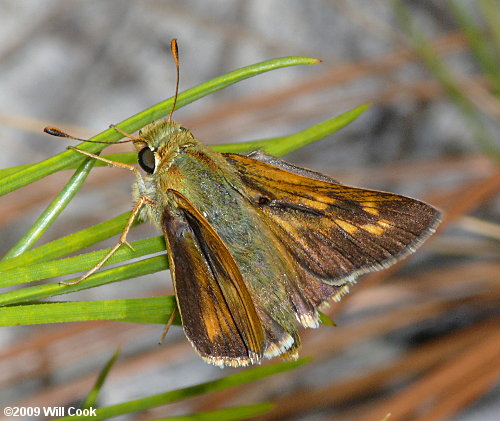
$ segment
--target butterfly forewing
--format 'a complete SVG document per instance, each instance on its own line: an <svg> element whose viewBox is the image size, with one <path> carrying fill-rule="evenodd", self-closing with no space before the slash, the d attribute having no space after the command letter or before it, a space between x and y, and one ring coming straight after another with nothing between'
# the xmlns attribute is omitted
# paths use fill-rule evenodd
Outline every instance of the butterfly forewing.
<svg viewBox="0 0 500 421"><path fill-rule="evenodd" d="M178 304L186 334L202 356L216 365L244 365L258 361L263 356L264 335L260 320L256 312L251 296L231 255L220 238L206 220L180 193L169 191L170 200L178 206L166 208L162 221L164 232L166 236Z"/></svg>
<svg viewBox="0 0 500 421"><path fill-rule="evenodd" d="M243 183L243 192L260 210L276 234L284 243L291 254L307 272L328 283L341 285L347 281L354 281L360 274L384 268L412 251L433 232L439 220L439 211L420 201L399 195L344 186L324 178L306 176L315 173L288 165L275 158L272 165L264 159L254 159L250 156L226 154L226 158L237 169Z"/></svg>

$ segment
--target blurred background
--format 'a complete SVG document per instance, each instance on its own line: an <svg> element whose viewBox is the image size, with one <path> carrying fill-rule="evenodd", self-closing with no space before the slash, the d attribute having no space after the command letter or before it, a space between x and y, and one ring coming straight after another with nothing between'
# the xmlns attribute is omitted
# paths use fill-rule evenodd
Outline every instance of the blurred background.
<svg viewBox="0 0 500 421"><path fill-rule="evenodd" d="M0 122L1 168L40 161L64 150L68 142L42 134L43 126L53 125L86 138L174 94L175 70L169 51L170 38L179 39L182 90L239 67L275 57L301 55L322 58L322 64L278 70L244 81L179 110L174 116L200 140L213 144L288 135L370 101L372 107L346 129L286 157L289 162L325 173L346 184L401 193L428 201L446 212L440 231L416 253L393 269L366 276L328 313L339 326L302 331L304 343L301 355L314 357L308 365L266 380L153 409L125 419L143 420L265 401L275 402L275 408L259 420L379 420L391 413L391 420L497 420L500 412L498 378L500 374L498 312L500 265L500 172L498 167L500 102L498 3L493 0L464 1L258 0L117 1L0 0ZM99 397L100 407L225 376L237 370L212 368L197 356L178 327L173 326L164 345L156 346L163 327L112 322L96 322L4 328L0 329L0 385L2 406L66 406L86 396L104 363L119 346L122 352ZM131 209L131 174L119 169L95 168L74 200L41 240L40 244L108 219ZM22 236L73 173L62 171L0 199L1 256ZM173 294L167 272L63 296L64 300L140 297ZM131 232L131 240L159 234L146 223ZM129 145L115 145L106 152L129 151ZM114 245L116 238L98 247Z"/></svg>

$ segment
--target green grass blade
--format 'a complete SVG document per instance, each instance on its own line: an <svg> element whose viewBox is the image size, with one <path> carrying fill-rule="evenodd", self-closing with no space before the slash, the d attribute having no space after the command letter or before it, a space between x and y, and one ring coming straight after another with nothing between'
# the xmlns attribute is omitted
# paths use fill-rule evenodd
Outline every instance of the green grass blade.
<svg viewBox="0 0 500 421"><path fill-rule="evenodd" d="M337 326L333 319L324 313L318 310L320 322L325 325L335 327Z"/></svg>
<svg viewBox="0 0 500 421"><path fill-rule="evenodd" d="M500 81L499 62L492 45L489 44L485 35L484 30L475 23L472 17L473 13L470 9L472 4L463 5L455 0L449 3L452 13L467 37L472 52L477 62L487 77L489 81L492 90L496 95L500 95ZM498 27L500 24L500 20L495 23Z"/></svg>
<svg viewBox="0 0 500 421"><path fill-rule="evenodd" d="M277 156L281 156L294 151L323 138L339 130L349 124L361 115L369 106L369 104L363 104L340 115L308 128L292 135L269 139L245 142L234 144L228 144L213 146L214 149L220 152L242 153L246 153L258 150Z"/></svg>
<svg viewBox="0 0 500 421"><path fill-rule="evenodd" d="M8 176L19 172L32 166L34 164L25 164L17 166L0 169L0 180L3 178Z"/></svg>
<svg viewBox="0 0 500 421"><path fill-rule="evenodd" d="M242 153L248 153L256 150L260 150L271 154L280 155L286 154L334 133L349 124L362 114L369 106L369 104L364 104L338 116L294 134L290 135L261 140L257 140L235 143L215 145L210 145L213 149L219 152ZM131 153L122 153L103 155L103 157L114 161L131 164L137 164L137 153L129 152ZM24 166L14 167L4 169L9 173L13 173ZM105 162L97 161L95 164L96 167L106 166ZM75 163L73 165L67 169L77 168ZM277 142L277 146L272 145Z"/></svg>
<svg viewBox="0 0 500 421"><path fill-rule="evenodd" d="M3 259L8 259L16 256L30 249L40 238L52 224L73 198L87 177L93 165L92 160L87 159L79 167L62 190L40 216L30 229L26 233L6 254Z"/></svg>
<svg viewBox="0 0 500 421"><path fill-rule="evenodd" d="M476 141L483 151L485 153L497 158L500 156L500 144L489 136L475 106L463 92L461 87L454 78L448 68L434 50L421 31L417 29L405 5L400 1L395 1L395 11L402 24L402 27L407 31L413 46L423 62L440 83L447 94L464 116L468 124L474 132Z"/></svg>
<svg viewBox="0 0 500 421"><path fill-rule="evenodd" d="M491 34L493 48L497 61L500 54L500 25L498 24L500 21L500 11L498 5L498 0L477 0L476 4L477 4L481 12L482 16L486 23L488 32Z"/></svg>
<svg viewBox="0 0 500 421"><path fill-rule="evenodd" d="M0 262L0 272L4 272L18 267L30 265L39 262L58 258L80 250L94 244L118 234L122 232L130 216L130 212L126 212L109 220L53 241L17 256L4 261Z"/></svg>
<svg viewBox="0 0 500 421"><path fill-rule="evenodd" d="M2 288L67 275L73 273L82 272L91 269L105 257L111 248L100 250L54 261L52 260L47 261L17 268L3 272L0 277L0 288ZM165 241L163 236L158 236L147 239L139 240L131 243L133 250L127 247L122 247L116 251L110 259L106 262L105 266L122 262L127 260L134 259L147 255L164 251L165 249Z"/></svg>
<svg viewBox="0 0 500 421"><path fill-rule="evenodd" d="M273 375L290 370L294 369L306 363L310 359L300 359L297 361L280 363L250 368L244 371L215 380L193 386L175 390L138 399L102 408L96 409L96 416L91 419L96 421L134 412L146 410L158 406L205 394L222 390L255 381ZM60 421L77 421L88 420L84 417L73 416L69 417L59 418Z"/></svg>
<svg viewBox="0 0 500 421"><path fill-rule="evenodd" d="M32 325L54 323L90 321L104 320L148 324L166 324L172 312L176 307L175 297L171 296L156 297L87 301L50 302L46 303L32 303L0 307L0 326ZM178 317L173 323L180 324L180 320Z"/></svg>
<svg viewBox="0 0 500 421"><path fill-rule="evenodd" d="M0 294L0 306L26 302L57 296L119 281L157 272L168 268L166 255L161 255L106 270L99 271L80 282L73 285L66 285L55 283L26 287ZM70 282L79 278L73 278Z"/></svg>
<svg viewBox="0 0 500 421"><path fill-rule="evenodd" d="M85 399L81 407L84 408L90 408L96 405L98 395L111 369L115 363L119 355L120 351L119 349L114 352L110 359L107 362L101 371L94 385L89 393Z"/></svg>
<svg viewBox="0 0 500 421"><path fill-rule="evenodd" d="M315 64L320 60L307 57L285 57L266 61L238 69L191 88L179 94L176 108L179 108L218 90L222 89L235 83L262 73L281 68L298 65ZM7 175L0 180L0 195L3 195L63 169L67 169L81 162L85 157L71 150L68 150L59 154L33 165L14 174ZM173 98L169 98L121 122L117 126L126 131L132 133L153 121L169 113L173 103ZM113 129L108 129L90 139L95 141L112 142L120 139L122 135ZM100 144L86 143L79 146L83 150L96 153L102 150L106 145Z"/></svg>
<svg viewBox="0 0 500 421"><path fill-rule="evenodd" d="M104 155L100 155L107 159L114 161L132 164L137 164L137 153L129 152L131 153L117 153ZM22 165L0 169L0 182L2 178L12 174L18 173L20 171L26 169L30 167L35 164L24 164ZM94 167L103 167L108 165L101 161L94 160ZM79 163L75 163L66 167L65 170L69 170L78 168Z"/></svg>
<svg viewBox="0 0 500 421"><path fill-rule="evenodd" d="M155 419L150 421L212 421L214 420L221 421L244 420L252 418L266 413L273 409L274 404L270 403L260 403L258 404L246 405L204 412L200 412L195 414Z"/></svg>

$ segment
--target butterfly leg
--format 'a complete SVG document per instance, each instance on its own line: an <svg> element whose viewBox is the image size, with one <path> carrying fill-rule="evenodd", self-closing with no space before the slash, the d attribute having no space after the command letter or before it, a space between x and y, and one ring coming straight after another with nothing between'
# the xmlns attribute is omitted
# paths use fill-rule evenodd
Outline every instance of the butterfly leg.
<svg viewBox="0 0 500 421"><path fill-rule="evenodd" d="M133 247L128 242L126 238L137 216L144 205L154 205L155 201L146 195L140 195L132 211L130 216L117 244L112 248L110 250L99 263L77 280L70 282L60 282L67 285L73 285L78 283L85 279L100 269L113 254L124 244L133 250ZM128 169L132 171L136 177L139 186L143 186L144 182L140 173L133 165L113 161L74 147L68 147L71 149L90 157L116 167Z"/></svg>
<svg viewBox="0 0 500 421"><path fill-rule="evenodd" d="M133 248L128 242L126 238L130 229L133 224L135 219L144 205L146 204L153 205L154 201L147 196L140 196L133 209L126 225L122 233L118 242L109 251L101 260L98 264L95 265L92 269L87 272L80 278L74 281L70 282L60 282L66 285L73 285L78 283L87 278L94 273L100 269L106 262L121 246L125 244L133 250Z"/></svg>
<svg viewBox="0 0 500 421"><path fill-rule="evenodd" d="M174 308L169 318L162 334L159 341L159 344L160 346L163 342L170 328L173 323L175 316L177 312L177 308Z"/></svg>

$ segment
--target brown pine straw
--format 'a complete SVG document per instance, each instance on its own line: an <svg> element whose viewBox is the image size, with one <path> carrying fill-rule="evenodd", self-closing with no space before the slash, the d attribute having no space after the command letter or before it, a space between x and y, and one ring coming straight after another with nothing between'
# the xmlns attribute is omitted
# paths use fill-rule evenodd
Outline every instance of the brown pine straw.
<svg viewBox="0 0 500 421"><path fill-rule="evenodd" d="M422 406L430 406L437 402L441 408L444 404L450 409L460 407L460 402L455 402L455 394L464 388L472 381L477 381L483 384L491 385L500 375L500 335L498 325L494 331L489 331L488 335L442 364L395 396L386 400L367 411L366 415L359 417L356 421L368 421L381 418L390 411L392 421L401 421L414 418L419 413ZM443 419L436 416L443 410L435 412L430 408L429 413L433 417L424 419Z"/></svg>
<svg viewBox="0 0 500 421"><path fill-rule="evenodd" d="M220 102L219 106L205 112L197 118L191 116L189 123L191 127L212 124L217 121L223 121L241 114L252 113L260 109L267 108L271 103L274 107L284 101L298 101L303 94L311 95L311 92L324 90L326 86L339 85L344 85L352 81L377 75L383 75L404 65L409 63L417 58L412 48L403 48L388 54L377 60L369 60L338 65L320 74L291 87L288 86L281 90L275 90L268 95L260 93L254 97L249 98L235 106L234 101ZM446 34L431 43L437 53L449 53L466 47L465 36L459 31Z"/></svg>
<svg viewBox="0 0 500 421"><path fill-rule="evenodd" d="M445 336L408 352L388 365L365 375L358 376L354 374L353 378L337 382L333 381L330 385L312 390L296 390L293 394L282 396L274 401L276 405L273 411L258 418L260 420L286 419L290 417L309 412L318 412L326 408L337 408L341 410L357 399L365 398L381 390L409 380L418 375L444 363L458 353L467 352L474 345L498 331L500 324L489 321ZM381 414L385 407L380 406L376 412L371 408L367 411L372 418L367 419L377 420L382 418ZM386 413L395 413L389 409Z"/></svg>
<svg viewBox="0 0 500 421"><path fill-rule="evenodd" d="M153 343L149 350L127 358L121 357L113 367L105 383L110 387L116 382L128 381L141 373L146 373L165 363L176 363L194 355L189 344L183 341L171 342L166 346L157 346ZM98 368L76 378L71 379L63 383L47 386L35 394L12 403L12 406L58 406L78 400L87 394L94 384L101 367ZM107 351L103 349L101 344L98 340L99 350L95 357L100 356L105 353L110 356L122 342L115 341L113 348ZM89 356L76 355L73 361L66 361L69 365L90 359ZM119 324L113 324L105 323L108 327L107 332L109 338L114 339L112 332ZM50 362L57 361L57 354L51 356ZM55 369L51 367L45 367L50 373ZM133 337L129 342L134 342ZM161 333L161 327L157 330Z"/></svg>
<svg viewBox="0 0 500 421"><path fill-rule="evenodd" d="M474 373L471 377L470 381L464 381L462 385L457 385L456 389L449 392L447 400L444 396L437 402L433 409L424 416L415 419L414 421L435 421L449 419L458 413L463 408L477 400L491 389L500 380L500 361L497 359L491 367L485 366L484 374Z"/></svg>

